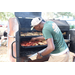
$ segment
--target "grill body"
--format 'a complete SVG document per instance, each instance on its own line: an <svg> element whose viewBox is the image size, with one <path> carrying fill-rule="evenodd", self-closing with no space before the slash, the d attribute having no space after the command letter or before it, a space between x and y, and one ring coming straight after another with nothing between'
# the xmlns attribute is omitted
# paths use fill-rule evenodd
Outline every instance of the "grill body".
<svg viewBox="0 0 75 75"><path fill-rule="evenodd" d="M19 30L16 34L16 39L17 40L16 43L17 48L16 46L16 51L17 55L16 53L17 57L17 62L19 62L21 60L18 58L22 57L29 56L47 47L47 45L34 46L28 47L23 47L19 44L23 41L27 41L31 40L32 37L38 37L36 36L24 36L26 37L22 36L21 37L21 33L33 32L31 33L35 32L39 32L34 29L33 31L30 30L31 26L29 25L31 25L31 21L32 19L18 18L17 19L17 20L19 24ZM39 36L39 35L38 34L38 36ZM17 39L17 38L18 38L19 39Z"/></svg>

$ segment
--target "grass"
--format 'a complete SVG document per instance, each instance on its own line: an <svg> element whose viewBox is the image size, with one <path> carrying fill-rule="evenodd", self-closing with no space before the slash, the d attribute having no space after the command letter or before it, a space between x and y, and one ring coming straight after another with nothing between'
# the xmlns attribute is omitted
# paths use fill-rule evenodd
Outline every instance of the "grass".
<svg viewBox="0 0 75 75"><path fill-rule="evenodd" d="M5 46L1 46L0 49L0 62L8 62L8 58L7 51L7 47Z"/></svg>

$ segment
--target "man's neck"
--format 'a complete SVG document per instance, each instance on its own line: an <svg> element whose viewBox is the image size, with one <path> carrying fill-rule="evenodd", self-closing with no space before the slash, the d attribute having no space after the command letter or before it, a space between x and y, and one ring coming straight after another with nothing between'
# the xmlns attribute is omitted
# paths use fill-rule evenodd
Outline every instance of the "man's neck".
<svg viewBox="0 0 75 75"><path fill-rule="evenodd" d="M42 30L43 29L45 22L42 22L41 25Z"/></svg>

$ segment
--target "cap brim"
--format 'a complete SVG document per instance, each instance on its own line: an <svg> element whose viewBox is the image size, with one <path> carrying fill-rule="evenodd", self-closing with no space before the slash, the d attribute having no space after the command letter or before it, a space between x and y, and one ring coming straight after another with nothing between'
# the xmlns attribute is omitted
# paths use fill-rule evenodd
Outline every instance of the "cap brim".
<svg viewBox="0 0 75 75"><path fill-rule="evenodd" d="M31 27L31 30L35 29L33 28L35 27Z"/></svg>

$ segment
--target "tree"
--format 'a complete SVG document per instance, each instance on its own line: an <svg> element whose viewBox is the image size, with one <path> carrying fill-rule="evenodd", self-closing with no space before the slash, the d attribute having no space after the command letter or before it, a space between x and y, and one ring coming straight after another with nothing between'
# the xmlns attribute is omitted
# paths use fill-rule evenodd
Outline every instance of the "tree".
<svg viewBox="0 0 75 75"><path fill-rule="evenodd" d="M42 12L42 16L45 20L49 19L53 19L54 15L54 13L52 12Z"/></svg>
<svg viewBox="0 0 75 75"><path fill-rule="evenodd" d="M1 21L6 20L8 20L11 16L12 18L16 16L11 12L0 12L0 19Z"/></svg>
<svg viewBox="0 0 75 75"><path fill-rule="evenodd" d="M46 19L50 19L57 18L61 16L68 16L69 17L70 16L74 18L75 20L75 13L69 12L42 12L42 17ZM0 19L1 21L5 20L9 20L9 18L12 18L16 16L12 13L14 12L0 12Z"/></svg>
<svg viewBox="0 0 75 75"><path fill-rule="evenodd" d="M75 18L75 14L71 12L57 12L53 14L57 16L56 17L64 16L68 16L69 17L70 16L74 18Z"/></svg>
<svg viewBox="0 0 75 75"><path fill-rule="evenodd" d="M75 13L73 12L42 12L42 17L47 19L51 19L61 17L65 16L72 17L75 19Z"/></svg>

